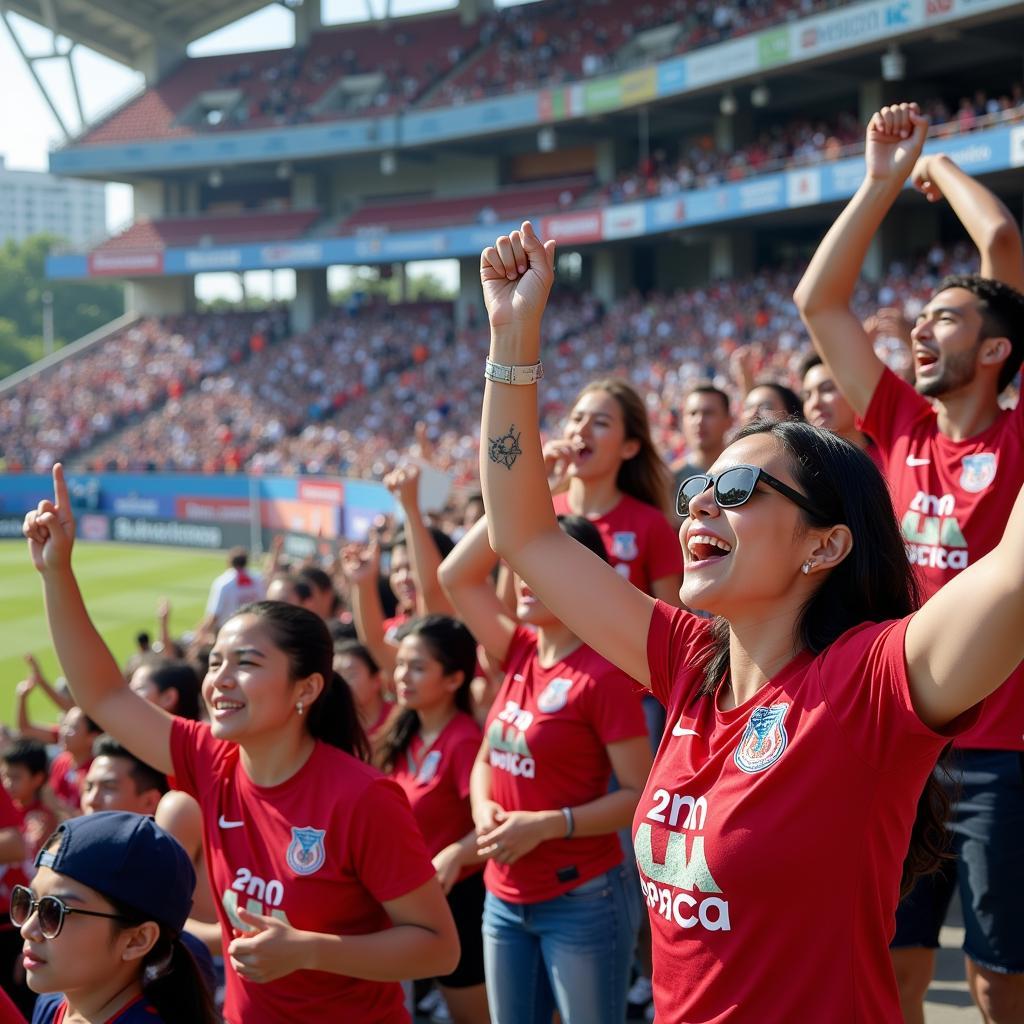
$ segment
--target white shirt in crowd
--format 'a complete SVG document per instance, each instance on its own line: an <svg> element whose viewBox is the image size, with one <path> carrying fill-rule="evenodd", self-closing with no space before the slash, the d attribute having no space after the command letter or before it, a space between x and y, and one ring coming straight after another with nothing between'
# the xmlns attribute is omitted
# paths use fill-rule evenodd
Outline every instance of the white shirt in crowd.
<svg viewBox="0 0 1024 1024"><path fill-rule="evenodd" d="M263 599L265 595L265 585L259 573L247 569L241 570L230 567L212 582L206 609L207 616L213 616L217 625L223 623L245 604Z"/></svg>

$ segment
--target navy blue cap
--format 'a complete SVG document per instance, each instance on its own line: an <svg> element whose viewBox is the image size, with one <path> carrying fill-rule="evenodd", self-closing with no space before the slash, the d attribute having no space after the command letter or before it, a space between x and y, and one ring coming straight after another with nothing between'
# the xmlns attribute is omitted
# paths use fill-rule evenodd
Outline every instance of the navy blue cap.
<svg viewBox="0 0 1024 1024"><path fill-rule="evenodd" d="M152 818L128 812L110 811L80 816L63 822L54 833L60 838L56 846L49 841L36 857L35 866L48 868L73 879L165 926L176 933L181 931L190 913L196 880L194 868L186 851L172 836L157 826Z"/></svg>

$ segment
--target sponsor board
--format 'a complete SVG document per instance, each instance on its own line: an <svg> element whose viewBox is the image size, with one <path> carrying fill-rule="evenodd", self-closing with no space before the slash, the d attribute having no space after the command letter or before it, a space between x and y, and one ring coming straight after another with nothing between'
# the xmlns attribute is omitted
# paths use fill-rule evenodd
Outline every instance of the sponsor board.
<svg viewBox="0 0 1024 1024"><path fill-rule="evenodd" d="M759 33L756 38L758 46L758 60L761 67L766 68L788 63L791 58L790 33L788 26Z"/></svg>
<svg viewBox="0 0 1024 1024"><path fill-rule="evenodd" d="M687 56L686 79L688 88L695 88L702 85L730 80L758 71L760 66L760 56L756 37L750 36L745 38L727 42Z"/></svg>
<svg viewBox="0 0 1024 1024"><path fill-rule="evenodd" d="M591 210L572 214L553 215L542 219L542 237L557 239L561 244L596 241L602 239L602 210Z"/></svg>
<svg viewBox="0 0 1024 1024"><path fill-rule="evenodd" d="M319 265L325 256L322 244L314 242L304 242L306 243L282 244L261 247L260 256L261 261L269 265L279 265L288 267L297 264Z"/></svg>
<svg viewBox="0 0 1024 1024"><path fill-rule="evenodd" d="M1011 130L1010 137L1010 164L1015 167L1024 166L1024 127L1016 127Z"/></svg>
<svg viewBox="0 0 1024 1024"><path fill-rule="evenodd" d="M282 499L263 500L261 507L261 520L263 527L276 531L305 534L313 537L336 538L340 533L340 508L317 502L306 502Z"/></svg>
<svg viewBox="0 0 1024 1024"><path fill-rule="evenodd" d="M151 517L159 517L161 513L160 502L155 498L132 495L124 497L116 497L112 499L111 506L114 513L120 515L135 515Z"/></svg>
<svg viewBox="0 0 1024 1024"><path fill-rule="evenodd" d="M105 541L110 539L110 521L109 516L92 513L82 515L78 518L76 535L79 539L91 541Z"/></svg>
<svg viewBox="0 0 1024 1024"><path fill-rule="evenodd" d="M298 497L300 501L322 502L334 505L342 504L344 496L344 488L340 482L333 482L303 479L298 482Z"/></svg>
<svg viewBox="0 0 1024 1024"><path fill-rule="evenodd" d="M185 269L192 271L201 271L235 269L241 268L243 262L242 251L236 248L222 248L218 249L200 249L186 250L183 255Z"/></svg>
<svg viewBox="0 0 1024 1024"><path fill-rule="evenodd" d="M242 499L222 499L199 497L178 497L175 503L175 511L178 518L196 522L241 523L249 523L251 518L251 507L249 501Z"/></svg>
<svg viewBox="0 0 1024 1024"><path fill-rule="evenodd" d="M786 173L786 197L788 206L792 207L816 204L821 201L821 173L816 169L804 169Z"/></svg>
<svg viewBox="0 0 1024 1024"><path fill-rule="evenodd" d="M118 516L113 519L111 526L111 539L117 542L168 546L201 548L215 550L239 544L247 544L249 540L249 530L241 525L215 525L154 518Z"/></svg>
<svg viewBox="0 0 1024 1024"><path fill-rule="evenodd" d="M677 93L684 91L688 85L687 78L687 62L685 57L674 57L657 65L656 85L657 95L662 96Z"/></svg>
<svg viewBox="0 0 1024 1024"><path fill-rule="evenodd" d="M0 539L5 539L14 538L21 539L23 536L22 529L24 517L20 515L0 515Z"/></svg>
<svg viewBox="0 0 1024 1024"><path fill-rule="evenodd" d="M645 228L644 203L639 203L624 204L606 208L603 212L602 222L603 226L603 237L608 240L629 237L633 237L644 234Z"/></svg>
<svg viewBox="0 0 1024 1024"><path fill-rule="evenodd" d="M88 255L88 273L92 276L113 276L158 275L164 272L164 256L161 250L150 250L148 251L122 252L93 252Z"/></svg>

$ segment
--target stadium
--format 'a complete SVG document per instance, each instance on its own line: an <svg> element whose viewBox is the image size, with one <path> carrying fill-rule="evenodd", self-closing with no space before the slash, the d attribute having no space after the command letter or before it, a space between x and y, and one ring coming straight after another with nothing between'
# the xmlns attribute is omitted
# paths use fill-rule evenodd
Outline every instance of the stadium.
<svg viewBox="0 0 1024 1024"><path fill-rule="evenodd" d="M811 339L793 295L817 247L865 179L865 126L882 106L913 100L929 121L924 156L945 156L1000 202L1019 229L1024 213L1024 4L1010 0L647 0L454 1L400 16L367 0L364 19L337 21L327 0L281 0L294 24L292 46L191 57L191 45L266 8L264 0L12 0L1 8L140 73L143 84L49 153L52 174L131 187L132 221L82 252L58 244L45 260L49 280L123 282L126 314L0 381L0 563L4 580L0 699L13 706L26 652L37 651L45 676L59 675L21 535L25 513L53 495L51 465L64 464L87 600L120 665L136 654L137 633L161 629L157 601L170 598L177 634L204 620L208 587L232 547L268 560L269 578L316 566L336 580L339 619L360 623L358 571L344 567L346 547L388 538L408 515L394 471L415 463L424 522L452 537L466 536L480 481L482 371L492 338L480 281L481 251L530 220L541 238L557 241L554 284L541 327L545 375L538 395L541 432L556 439L589 381L624 378L639 394L658 456L673 473L695 464L683 412L695 387L719 390L739 424L745 396L766 381L801 394ZM911 329L946 276L978 274L984 264L951 200L929 202L908 183L872 239L850 302L857 320L872 324L874 351L897 373L913 362ZM932 1024L979 1019L952 941L960 922L953 916L923 1017ZM236 309L202 300L205 276L231 274L244 284ZM287 283L271 301L246 301L244 276L263 272ZM438 267L445 294L418 294L414 277L421 266ZM336 295L339 269L375 286ZM36 692L28 704L41 721L57 714ZM1000 401L1016 406L1019 373ZM398 613L385 581L385 615Z"/></svg>

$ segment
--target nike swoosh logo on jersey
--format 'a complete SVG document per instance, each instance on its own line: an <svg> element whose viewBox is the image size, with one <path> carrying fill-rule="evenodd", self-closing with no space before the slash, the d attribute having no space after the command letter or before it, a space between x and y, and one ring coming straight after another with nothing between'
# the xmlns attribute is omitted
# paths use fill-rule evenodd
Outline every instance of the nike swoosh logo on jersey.
<svg viewBox="0 0 1024 1024"><path fill-rule="evenodd" d="M221 829L231 829L244 827L244 821L230 821L225 818L223 814L221 814L218 821L218 824Z"/></svg>
<svg viewBox="0 0 1024 1024"><path fill-rule="evenodd" d="M525 681L525 677L521 674L516 673L513 676L514 681L521 682Z"/></svg>
<svg viewBox="0 0 1024 1024"><path fill-rule="evenodd" d="M929 465L931 460L927 458L920 458L908 455L906 459L906 465L909 467L913 467Z"/></svg>
<svg viewBox="0 0 1024 1024"><path fill-rule="evenodd" d="M687 728L682 728L679 722L677 722L672 731L672 736L699 736L699 733L695 730Z"/></svg>

